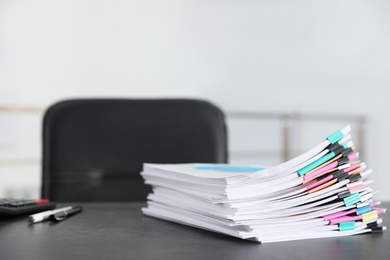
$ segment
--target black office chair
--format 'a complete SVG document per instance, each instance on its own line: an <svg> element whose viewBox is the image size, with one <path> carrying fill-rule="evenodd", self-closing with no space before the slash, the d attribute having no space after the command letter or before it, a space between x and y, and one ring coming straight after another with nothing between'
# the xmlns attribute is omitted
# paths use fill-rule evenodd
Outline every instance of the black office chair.
<svg viewBox="0 0 390 260"><path fill-rule="evenodd" d="M223 112L215 106L205 101L184 99L155 99L145 100L111 99L81 99L64 101L55 104L48 109L44 117L43 126L43 140L42 197L58 202L119 201L143 201L151 190L149 186L145 185L140 174L143 163L227 163L227 134Z"/></svg>

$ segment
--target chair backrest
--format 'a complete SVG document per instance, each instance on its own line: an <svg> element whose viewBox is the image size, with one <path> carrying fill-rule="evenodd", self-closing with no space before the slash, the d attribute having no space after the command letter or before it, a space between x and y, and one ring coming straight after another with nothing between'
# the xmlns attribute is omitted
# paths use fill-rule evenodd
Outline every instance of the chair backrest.
<svg viewBox="0 0 390 260"><path fill-rule="evenodd" d="M79 99L64 101L54 104L46 111L43 122L43 140L42 197L59 202L106 201L143 201L151 190L149 186L145 185L140 175L143 163L227 163L227 136L224 115L220 109L206 101L186 99Z"/></svg>

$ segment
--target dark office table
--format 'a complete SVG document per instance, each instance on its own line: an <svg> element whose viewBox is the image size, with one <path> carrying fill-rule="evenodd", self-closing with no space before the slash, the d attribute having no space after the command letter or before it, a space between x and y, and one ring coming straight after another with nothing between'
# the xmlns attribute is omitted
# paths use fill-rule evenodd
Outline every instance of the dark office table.
<svg viewBox="0 0 390 260"><path fill-rule="evenodd" d="M145 204L141 203L85 203L83 212L58 223L43 222L28 226L26 217L21 217L10 219L0 219L0 259L27 259L31 260L40 259L175 259L328 259L390 259L390 229L381 234L369 234L338 238L328 238L264 244L259 244L212 232L202 230L144 216L140 209ZM389 217L386 213L383 217L385 225L390 226ZM383 207L389 207L390 203L383 203ZM61 204L61 207L69 204Z"/></svg>

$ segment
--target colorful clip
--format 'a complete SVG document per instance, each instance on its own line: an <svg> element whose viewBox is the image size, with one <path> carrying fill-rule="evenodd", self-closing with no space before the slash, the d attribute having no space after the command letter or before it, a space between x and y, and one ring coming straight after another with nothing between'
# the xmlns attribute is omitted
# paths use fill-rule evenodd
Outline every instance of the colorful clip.
<svg viewBox="0 0 390 260"><path fill-rule="evenodd" d="M357 208L356 210L356 214L358 215L362 215L363 214L371 211L371 206L369 205L366 206Z"/></svg>
<svg viewBox="0 0 390 260"><path fill-rule="evenodd" d="M351 210L347 210L333 213L326 215L325 215L322 217L326 220L331 220L339 218L344 217L347 215L355 213L357 211L354 209L349 209Z"/></svg>
<svg viewBox="0 0 390 260"><path fill-rule="evenodd" d="M359 157L359 153L353 153L349 155L345 158L347 158L352 161L353 160Z"/></svg>
<svg viewBox="0 0 390 260"><path fill-rule="evenodd" d="M377 210L372 210L374 211L371 211L367 213L362 214L362 221L364 222L368 222L374 220L376 220L378 218L378 214Z"/></svg>
<svg viewBox="0 0 390 260"><path fill-rule="evenodd" d="M354 230L355 226L355 221L351 221L347 222L343 222L339 224L339 230L342 231Z"/></svg>
<svg viewBox="0 0 390 260"><path fill-rule="evenodd" d="M335 162L333 162L312 172L305 175L304 178L305 181L310 180L326 172L331 170L336 167L337 167L338 163L336 160Z"/></svg>
<svg viewBox="0 0 390 260"><path fill-rule="evenodd" d="M335 157L336 154L333 152L331 152L327 154L318 159L311 163L299 170L298 169L298 173L301 177L302 176L313 169L326 162L334 157Z"/></svg>
<svg viewBox="0 0 390 260"><path fill-rule="evenodd" d="M357 181L351 182L346 185L349 191L352 192L353 192L360 189L364 188L364 184L363 181L359 180Z"/></svg>
<svg viewBox="0 0 390 260"><path fill-rule="evenodd" d="M311 190L323 184L328 182L333 179L333 176L329 174L327 175L325 175L318 178L316 180L314 183L312 182L307 186L307 190Z"/></svg>
<svg viewBox="0 0 390 260"><path fill-rule="evenodd" d="M349 206L354 204L358 202L360 202L360 194L358 193L354 193L349 196L343 199L344 201L345 206Z"/></svg>
<svg viewBox="0 0 390 260"><path fill-rule="evenodd" d="M344 170L346 171L344 172L351 172L361 167L361 164L356 164L352 165Z"/></svg>
<svg viewBox="0 0 390 260"><path fill-rule="evenodd" d="M330 135L327 139L331 144L333 144L341 140L344 136L344 135L341 130L339 130Z"/></svg>

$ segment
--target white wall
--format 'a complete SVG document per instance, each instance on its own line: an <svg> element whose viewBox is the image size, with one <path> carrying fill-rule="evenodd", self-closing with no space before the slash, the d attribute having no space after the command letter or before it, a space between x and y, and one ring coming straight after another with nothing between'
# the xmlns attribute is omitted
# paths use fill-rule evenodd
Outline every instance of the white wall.
<svg viewBox="0 0 390 260"><path fill-rule="evenodd" d="M387 149L390 145L390 120L387 115L390 107L388 103L390 79L390 1L291 1L287 0L271 1L228 1L152 0L148 1L90 0L34 0L9 0L0 2L0 104L17 104L46 106L60 99L72 97L196 97L209 99L228 111L239 110L311 113L343 113L360 114L368 117L365 161L374 169L375 186L379 191L378 198L390 200L390 178L387 172ZM11 136L12 124L3 124L3 135ZM29 144L25 131L20 129L24 147ZM329 129L318 129L318 133L333 131ZM19 149L1 145L18 153ZM307 149L317 143L309 143ZM0 172L0 179L6 178Z"/></svg>

